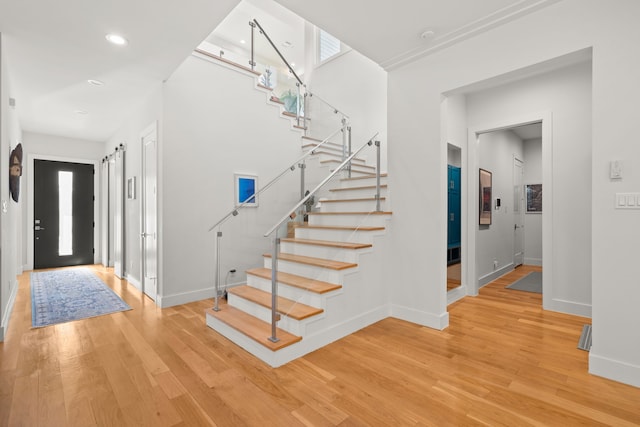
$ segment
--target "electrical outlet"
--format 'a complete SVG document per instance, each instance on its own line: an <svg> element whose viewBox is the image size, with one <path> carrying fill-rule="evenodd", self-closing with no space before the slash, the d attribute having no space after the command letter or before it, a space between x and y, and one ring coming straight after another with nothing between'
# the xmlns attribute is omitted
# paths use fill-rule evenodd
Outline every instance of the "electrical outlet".
<svg viewBox="0 0 640 427"><path fill-rule="evenodd" d="M496 270L498 266L498 262L499 261L495 260L493 262L493 269Z"/></svg>

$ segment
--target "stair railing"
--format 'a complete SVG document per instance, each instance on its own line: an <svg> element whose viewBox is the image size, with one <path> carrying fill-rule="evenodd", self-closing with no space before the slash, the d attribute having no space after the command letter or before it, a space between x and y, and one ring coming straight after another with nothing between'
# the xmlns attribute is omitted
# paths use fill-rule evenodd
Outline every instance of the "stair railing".
<svg viewBox="0 0 640 427"><path fill-rule="evenodd" d="M307 122L308 119L305 113L307 111L308 98L314 97L327 106L336 114L341 115L341 122L346 123L350 122L349 116L328 102L318 95L309 91L306 85L301 79L287 60L257 20L253 19L249 24L251 28L251 57L250 64L253 70L256 64L254 60L254 35L256 28L265 38L283 62L287 69L296 80L297 94L296 122L299 127L301 119L303 123L302 127L305 131L306 136Z"/></svg>
<svg viewBox="0 0 640 427"><path fill-rule="evenodd" d="M277 280L277 268L280 243L280 239L275 232L287 221L291 218L291 214L296 212L327 183L337 174L347 167L355 156L368 146L376 145L376 212L381 212L380 199L380 142L374 139L379 135L377 133L351 154L319 184L311 191L302 198L297 204L287 211L288 213L284 216L264 234L264 237L271 237L272 241L272 248L271 283L272 287L271 292L272 303L271 308L271 337L267 338L272 342L278 342L276 322L280 319L277 308L277 297L278 293Z"/></svg>
<svg viewBox="0 0 640 427"><path fill-rule="evenodd" d="M254 200L257 200L258 196L268 189L281 179L288 171L293 171L298 167L301 171L300 175L301 187L301 198L304 197L304 192L305 172L306 166L305 162L306 158L314 154L315 151L331 140L331 139L343 130L340 128L335 131L310 150L295 161L264 186L260 188L253 194L236 206L212 226L207 230L210 232L217 228L216 238L215 276L215 302L214 311L219 311L220 269L220 241L223 235L221 229L222 225L229 219L238 215L240 210L248 205Z"/></svg>

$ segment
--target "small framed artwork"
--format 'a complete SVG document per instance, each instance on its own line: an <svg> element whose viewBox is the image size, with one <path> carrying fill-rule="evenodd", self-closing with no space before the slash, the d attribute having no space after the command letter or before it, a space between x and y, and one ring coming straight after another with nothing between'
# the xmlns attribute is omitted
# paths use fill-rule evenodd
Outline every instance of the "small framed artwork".
<svg viewBox="0 0 640 427"><path fill-rule="evenodd" d="M492 172L483 169L479 169L479 225L491 225L492 221Z"/></svg>
<svg viewBox="0 0 640 427"><path fill-rule="evenodd" d="M526 208L526 213L542 213L542 184L525 184Z"/></svg>
<svg viewBox="0 0 640 427"><path fill-rule="evenodd" d="M128 199L132 200L136 198L136 177L134 176L130 177L127 181L127 199Z"/></svg>
<svg viewBox="0 0 640 427"><path fill-rule="evenodd" d="M237 206L243 204L248 207L258 207L258 198L257 194L258 188L258 178L256 175L240 174L234 174L235 179L234 198L234 205Z"/></svg>

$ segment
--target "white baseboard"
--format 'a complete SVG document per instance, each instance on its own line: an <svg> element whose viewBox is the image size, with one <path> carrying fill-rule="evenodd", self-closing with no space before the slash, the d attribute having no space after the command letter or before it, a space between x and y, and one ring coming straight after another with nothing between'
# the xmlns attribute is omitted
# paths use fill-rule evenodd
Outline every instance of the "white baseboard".
<svg viewBox="0 0 640 427"><path fill-rule="evenodd" d="M545 310L549 310L583 317L592 318L592 306L589 304L580 303L569 301L552 298L544 302L543 307Z"/></svg>
<svg viewBox="0 0 640 427"><path fill-rule="evenodd" d="M542 259L536 258L529 258L525 257L524 260L524 264L526 265L539 266L543 266Z"/></svg>
<svg viewBox="0 0 640 427"><path fill-rule="evenodd" d="M449 305L467 296L467 290L466 285L461 285L456 288L452 289L447 292L447 305Z"/></svg>
<svg viewBox="0 0 640 427"><path fill-rule="evenodd" d="M479 278L478 283L479 287L482 287L491 282L495 280L514 269L513 263L509 263L493 272Z"/></svg>
<svg viewBox="0 0 640 427"><path fill-rule="evenodd" d="M165 308L189 303L215 297L215 287L210 288L170 295L157 295L156 304L161 308Z"/></svg>
<svg viewBox="0 0 640 427"><path fill-rule="evenodd" d="M139 280L138 279L133 277L128 274L125 274L125 278L129 284L133 285L135 288L142 292L142 286Z"/></svg>
<svg viewBox="0 0 640 427"><path fill-rule="evenodd" d="M233 328L209 315L206 316L206 323L210 327L267 364L272 367L278 367L351 334L382 319L389 317L389 307L387 304L356 316L313 335L307 336L299 342L276 352L270 350Z"/></svg>
<svg viewBox="0 0 640 427"><path fill-rule="evenodd" d="M3 342L8 328L11 316L15 302L17 294L18 288L18 282L19 281L15 280L12 287L7 304L4 311L4 315L0 327L0 342Z"/></svg>
<svg viewBox="0 0 640 427"><path fill-rule="evenodd" d="M440 314L435 314L414 309L409 307L392 304L391 307L391 316L403 320L413 323L429 327L435 329L442 330L449 326L449 316L448 312Z"/></svg>
<svg viewBox="0 0 640 427"><path fill-rule="evenodd" d="M640 366L601 356L594 353L594 348L592 347L589 356L589 373L626 384L636 387L640 387Z"/></svg>

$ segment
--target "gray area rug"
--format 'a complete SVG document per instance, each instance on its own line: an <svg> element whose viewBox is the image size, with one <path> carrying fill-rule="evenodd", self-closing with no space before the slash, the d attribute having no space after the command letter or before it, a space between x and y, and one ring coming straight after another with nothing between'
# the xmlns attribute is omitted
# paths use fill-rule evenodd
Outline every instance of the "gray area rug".
<svg viewBox="0 0 640 427"><path fill-rule="evenodd" d="M524 291L538 293L542 293L542 272L530 272L529 274L523 277L505 288L511 289Z"/></svg>

